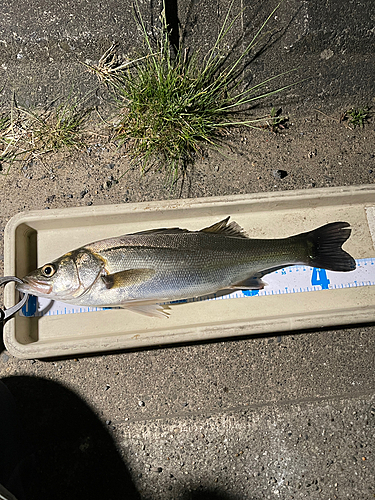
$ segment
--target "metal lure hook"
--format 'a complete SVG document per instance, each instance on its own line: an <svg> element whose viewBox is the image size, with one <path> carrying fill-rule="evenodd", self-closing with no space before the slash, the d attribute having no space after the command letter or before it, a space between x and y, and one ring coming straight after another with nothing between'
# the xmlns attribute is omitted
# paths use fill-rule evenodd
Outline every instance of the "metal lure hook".
<svg viewBox="0 0 375 500"><path fill-rule="evenodd" d="M27 301L28 297L28 293L25 293L19 302L13 306L9 308L4 310L0 308L0 323L4 324L8 320L15 314L24 306ZM10 282L23 283L22 280L14 276L8 276L0 278L0 286L5 285Z"/></svg>

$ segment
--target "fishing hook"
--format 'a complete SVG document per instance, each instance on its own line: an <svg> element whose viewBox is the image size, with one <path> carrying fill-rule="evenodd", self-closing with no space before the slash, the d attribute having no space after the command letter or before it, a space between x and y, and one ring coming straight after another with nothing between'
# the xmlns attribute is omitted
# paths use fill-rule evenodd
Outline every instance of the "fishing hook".
<svg viewBox="0 0 375 500"><path fill-rule="evenodd" d="M28 294L26 292L19 302L8 309L4 309L0 308L0 324L2 323L4 325L6 321L7 321L17 313L25 304L28 298ZM24 283L23 281L15 276L8 276L0 278L0 286L5 285L10 282Z"/></svg>

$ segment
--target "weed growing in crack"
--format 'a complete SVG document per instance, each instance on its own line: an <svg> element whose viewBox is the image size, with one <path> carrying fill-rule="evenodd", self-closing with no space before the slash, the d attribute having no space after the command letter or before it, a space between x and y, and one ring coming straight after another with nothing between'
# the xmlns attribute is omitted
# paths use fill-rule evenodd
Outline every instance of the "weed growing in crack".
<svg viewBox="0 0 375 500"><path fill-rule="evenodd" d="M122 64L117 58L114 44L101 58L98 65L89 68L114 91L120 111L115 127L115 139L120 145L125 144L132 161L139 164L143 173L153 167L166 169L168 179L173 183L189 162L193 161L196 153L200 153L203 144L217 148L229 127L247 126L257 128L264 118L244 119L244 113L257 101L292 86L287 85L272 91L267 90L269 83L287 73L279 74L245 90L241 89L242 72L246 57L256 44L264 28L278 7L273 10L240 56L230 63L228 53L220 50L225 38L240 14L230 22L229 18L232 2L218 36L213 46L203 58L196 52L181 49L177 51L171 46L164 9L160 17L161 27L155 42L149 35L137 4L135 8L145 47L145 53L140 57Z"/></svg>

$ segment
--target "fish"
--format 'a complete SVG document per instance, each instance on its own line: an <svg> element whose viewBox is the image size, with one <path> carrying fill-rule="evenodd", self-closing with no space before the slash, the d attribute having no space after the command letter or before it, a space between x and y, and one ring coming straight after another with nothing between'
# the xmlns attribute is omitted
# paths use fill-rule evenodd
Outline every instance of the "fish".
<svg viewBox="0 0 375 500"><path fill-rule="evenodd" d="M263 289L266 285L262 277L283 267L300 264L340 272L347 272L356 269L356 261L341 247L351 234L350 224L346 222L333 222L309 231L284 238L270 239L260 239L250 238L244 229L228 217L196 232L176 227L153 229L97 241L73 250L46 264L24 277L15 287L21 292L81 306L121 307L154 317L169 317L170 302L220 293L229 293L236 289Z"/></svg>

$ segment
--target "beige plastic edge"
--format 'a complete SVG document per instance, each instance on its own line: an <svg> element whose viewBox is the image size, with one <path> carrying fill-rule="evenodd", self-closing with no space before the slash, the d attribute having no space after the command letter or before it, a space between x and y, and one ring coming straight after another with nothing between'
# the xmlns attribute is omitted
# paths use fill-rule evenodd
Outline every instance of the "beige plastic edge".
<svg viewBox="0 0 375 500"><path fill-rule="evenodd" d="M114 329L103 335L94 327L101 313L88 313L92 319L92 334L87 334L87 314L79 314L63 317L46 317L43 340L39 339L37 330L34 341L21 341L16 330L16 318L11 320L4 326L4 342L8 351L18 358L36 358L98 353L107 351L204 340L264 333L269 333L375 321L375 287L362 287L357 289L333 290L298 294L299 309L295 307L295 295L267 297L267 302L262 303L262 317L253 314L246 317L248 305L241 299L221 301L219 318L217 302L188 304L174 307L174 319L168 324L155 324L155 319L145 318L130 317L139 328L124 334L122 330L125 311L105 311ZM375 205L375 185L265 193L195 199L171 200L130 204L35 211L17 214L7 224L4 236L5 275L15 275L18 266L16 260L16 233L23 224L44 228L54 222L77 218L91 222L101 217L124 217L130 214L143 224L150 223L149 227L161 227L158 222L172 220L176 211L184 214L184 227L191 227L190 220L194 224L194 214L198 212L213 221L230 214L238 221L243 209L257 211L261 207L262 217L270 213L292 213L297 210L299 220L302 204L311 217L312 208L332 207L334 211L354 214L351 223L366 231L365 214L367 208ZM4 296L5 304L8 308L15 303L15 287L10 284L6 287ZM64 334L61 339L53 335L54 326L60 328L62 320ZM366 247L375 256L367 224ZM194 327L189 326L192 322L180 320L182 314L195 319ZM296 233L292 227L287 227L286 235ZM31 320L17 317L18 322ZM18 257L25 249L18 249ZM353 255L357 258L371 255ZM238 308L238 314L233 311L233 307ZM86 333L81 337L80 329ZM202 323L196 324L200 317Z"/></svg>

